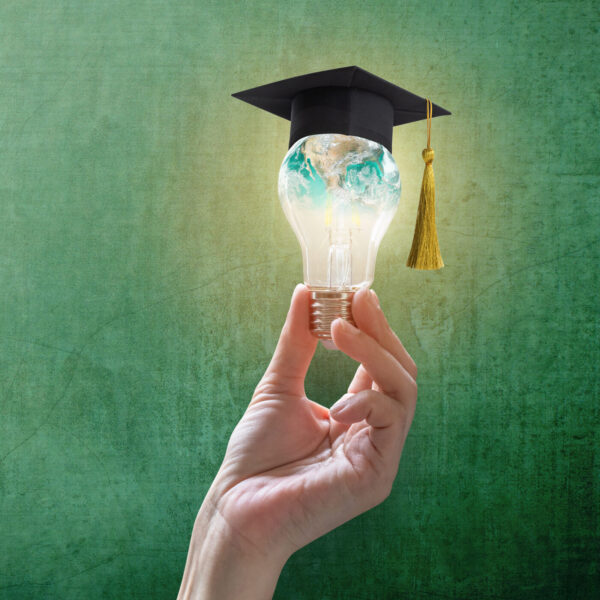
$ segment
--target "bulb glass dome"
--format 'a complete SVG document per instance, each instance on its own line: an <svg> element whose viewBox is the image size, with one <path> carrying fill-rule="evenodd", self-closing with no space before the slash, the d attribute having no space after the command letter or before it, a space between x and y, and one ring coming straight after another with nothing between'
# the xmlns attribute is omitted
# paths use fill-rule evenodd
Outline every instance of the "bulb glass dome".
<svg viewBox="0 0 600 600"><path fill-rule="evenodd" d="M280 168L278 186L281 204L302 248L304 281L313 290L354 290L363 285L369 285L373 282L376 257L380 243L397 209L401 191L401 182L395 159L383 145L364 138L340 134L316 134L299 139L288 151Z"/></svg>

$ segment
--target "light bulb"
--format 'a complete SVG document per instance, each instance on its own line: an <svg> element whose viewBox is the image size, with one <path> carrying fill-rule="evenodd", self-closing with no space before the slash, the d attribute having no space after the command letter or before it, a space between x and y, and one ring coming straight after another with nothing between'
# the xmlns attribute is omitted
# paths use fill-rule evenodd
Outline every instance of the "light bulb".
<svg viewBox="0 0 600 600"><path fill-rule="evenodd" d="M323 341L326 347L332 348L330 328L334 318L341 317L353 322L351 309L352 297L359 288L372 285L379 245L397 209L401 190L400 176L394 158L386 148L378 143L361 137L339 134L317 134L304 137L296 141L288 151L280 168L278 186L280 200L287 218L301 246L303 261L304 282L311 290L310 321L312 332Z"/></svg>

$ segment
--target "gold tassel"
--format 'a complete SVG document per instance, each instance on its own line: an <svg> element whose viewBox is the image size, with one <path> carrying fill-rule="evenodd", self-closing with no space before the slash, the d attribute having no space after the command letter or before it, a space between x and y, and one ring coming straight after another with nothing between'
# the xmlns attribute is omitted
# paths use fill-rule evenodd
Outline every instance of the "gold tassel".
<svg viewBox="0 0 600 600"><path fill-rule="evenodd" d="M439 247L435 221L435 189L434 174L432 164L434 157L434 151L430 146L432 107L431 101L427 98L427 148L423 150L422 155L426 164L423 178L417 217L411 250L407 262L408 267L425 270L441 269L444 265Z"/></svg>

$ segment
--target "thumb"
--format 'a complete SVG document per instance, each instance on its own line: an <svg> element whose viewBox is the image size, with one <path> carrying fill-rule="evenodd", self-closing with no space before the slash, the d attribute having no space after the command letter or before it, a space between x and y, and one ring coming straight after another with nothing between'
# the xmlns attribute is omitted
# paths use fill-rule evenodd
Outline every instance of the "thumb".
<svg viewBox="0 0 600 600"><path fill-rule="evenodd" d="M310 292L304 284L297 284L292 297L290 308L272 359L259 386L266 385L273 391L274 387L278 392L302 395L304 394L304 380L318 342L317 338L310 332L309 321L309 304Z"/></svg>

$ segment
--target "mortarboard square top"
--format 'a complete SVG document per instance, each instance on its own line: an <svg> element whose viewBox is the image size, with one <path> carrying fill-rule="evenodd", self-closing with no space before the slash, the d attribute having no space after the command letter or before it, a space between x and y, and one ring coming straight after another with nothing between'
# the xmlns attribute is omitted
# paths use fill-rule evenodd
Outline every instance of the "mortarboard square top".
<svg viewBox="0 0 600 600"><path fill-rule="evenodd" d="M356 66L350 66L297 76L232 94L236 98L291 121L289 147L305 136L323 133L338 133L366 138L381 144L391 152L393 127L426 118L426 99L416 95ZM440 106L432 104L432 117L452 114Z"/></svg>

